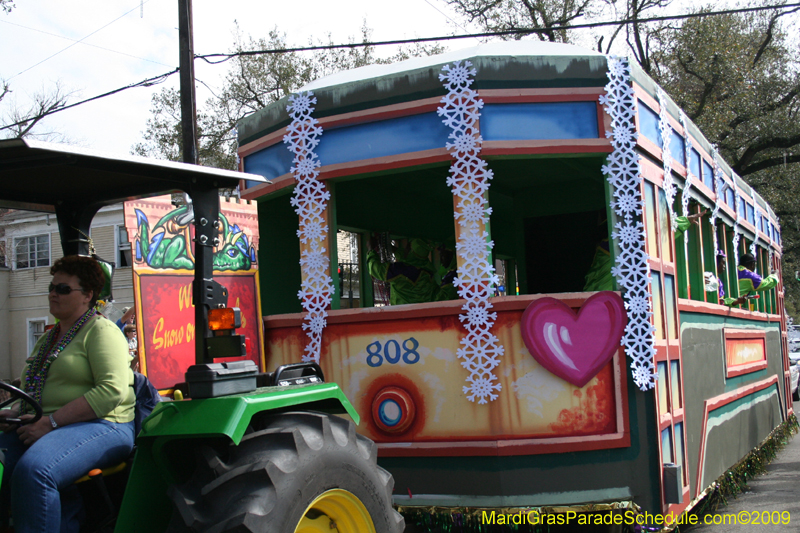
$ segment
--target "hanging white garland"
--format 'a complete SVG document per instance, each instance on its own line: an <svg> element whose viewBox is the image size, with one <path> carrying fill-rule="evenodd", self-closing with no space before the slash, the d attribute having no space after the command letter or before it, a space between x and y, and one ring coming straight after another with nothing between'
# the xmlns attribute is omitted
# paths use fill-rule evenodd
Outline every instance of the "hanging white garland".
<svg viewBox="0 0 800 533"><path fill-rule="evenodd" d="M685 145L684 156L684 164L686 171L686 176L681 199L681 213L684 218L690 215L689 211L690 191L693 185L694 177L690 168L691 158L691 154L693 147L691 139L688 130L688 120L683 110L680 110L679 120L683 130L683 136ZM689 258L689 250L688 248L690 232L684 232L683 236L684 252L684 258Z"/></svg>
<svg viewBox="0 0 800 533"><path fill-rule="evenodd" d="M725 189L727 185L723 178L723 173L718 161L719 157L717 149L713 147L712 152L712 157L714 165L713 171L714 173L714 181L716 193L715 203L710 220L713 235L714 255L715 259L717 257L719 248L718 241L718 237L716 229L716 221L721 206L724 200Z"/></svg>
<svg viewBox="0 0 800 533"><path fill-rule="evenodd" d="M311 117L316 99L311 91L290 96L287 110L292 119L283 140L294 154L293 165L290 170L297 181L291 203L299 217L298 237L307 247L301 254L300 262L303 278L298 296L306 313L302 327L310 339L301 360L319 362L322 332L326 325L327 311L332 299L334 286L328 271L330 261L324 245L328 237L328 227L325 220L325 213L330 194L323 183L318 179L320 162L314 150L319 143L322 132L317 120Z"/></svg>
<svg viewBox="0 0 800 533"><path fill-rule="evenodd" d="M657 87L657 96L660 109L659 116L659 127L662 143L663 181L663 189L665 193L669 210L672 229L674 232L677 228L677 224L676 215L674 209L674 201L677 191L672 174L672 155L670 150L671 136L672 129L669 123L667 109L667 96L661 87Z"/></svg>
<svg viewBox="0 0 800 533"><path fill-rule="evenodd" d="M767 218L767 232L768 248L767 246L768 252L768 267L771 272L773 265L773 249L774 241L773 237L774 225L771 230L770 225L771 224L768 215Z"/></svg>
<svg viewBox="0 0 800 533"><path fill-rule="evenodd" d="M645 234L642 222L642 200L639 156L635 151L637 135L635 128L636 102L627 58L608 56L609 82L605 88L605 94L600 96L600 101L611 118L612 131L606 131L606 137L611 139L613 150L601 171L607 176L614 198L610 204L618 219L612 237L619 247L612 273L624 292L628 321L622 343L630 359L634 382L642 391L653 388L657 377L654 364L655 351L654 342L655 329L650 320L652 315L651 302L649 257L645 250Z"/></svg>
<svg viewBox="0 0 800 533"><path fill-rule="evenodd" d="M489 300L492 287L499 281L489 260L493 242L489 240L486 228L492 210L486 204L486 197L493 174L480 157L482 139L478 127L478 120L483 103L476 91L469 89L476 73L470 61L457 61L450 65L445 65L439 77L448 93L441 101L442 105L437 111L444 124L452 130L446 147L454 159L447 182L456 199L455 218L461 227L456 249L461 260L458 266L458 276L454 281L460 297L466 300L459 318L468 332L456 353L463 367L469 371L463 391L469 400L481 404L497 399L501 386L493 372L504 352L504 348L491 330L497 316Z"/></svg>
<svg viewBox="0 0 800 533"><path fill-rule="evenodd" d="M757 202L755 200L755 195L754 198L754 229L754 238L749 249L752 256L757 259L757 243L759 236L759 230L760 214Z"/></svg>
<svg viewBox="0 0 800 533"><path fill-rule="evenodd" d="M738 265L739 258L738 247L740 240L739 215L740 203L743 201L738 188L735 188L735 204L734 209L735 213L733 231L734 229L734 234L732 238L732 246L735 264L738 270Z"/></svg>
<svg viewBox="0 0 800 533"><path fill-rule="evenodd" d="M685 144L684 159L684 164L686 171L686 178L681 198L682 216L688 217L690 213L688 208L690 197L689 191L693 185L693 181L694 177L690 169L691 153L693 147L687 126L688 120L683 111L681 109L680 114L680 122L683 129L683 136ZM684 237L684 242L688 244L688 234Z"/></svg>

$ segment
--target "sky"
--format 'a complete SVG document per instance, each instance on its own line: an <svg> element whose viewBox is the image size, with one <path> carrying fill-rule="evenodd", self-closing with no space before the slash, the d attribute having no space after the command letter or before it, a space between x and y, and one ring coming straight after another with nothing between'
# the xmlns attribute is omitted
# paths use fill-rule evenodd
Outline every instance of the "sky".
<svg viewBox="0 0 800 533"><path fill-rule="evenodd" d="M71 102L90 97L173 70L178 64L178 4L176 0L79 0L68 2L61 0L17 0L11 13L0 12L0 78L9 84L13 92L0 103L0 116L5 120L10 106L28 107L30 95L38 91L50 91L56 82L72 93ZM452 22L459 19L443 0L406 0L402 2L375 0L306 0L302 2L267 0L193 0L195 54L227 52L232 48L237 22L244 35L265 36L274 27L285 33L289 45L306 46L310 39L326 40L329 33L333 42L347 42L350 37L359 37L365 20L375 40L401 39L477 31L462 24L460 28ZM129 153L134 144L141 141L150 112L151 96L165 86L178 87L177 73L162 84L147 88L136 88L55 114L41 123L41 130L56 131L72 144L117 153ZM210 95L204 84L218 90L227 69L227 64L210 65L199 59L195 62L198 108ZM474 46L478 41L466 40L450 47ZM386 48L379 55L391 55L393 50Z"/></svg>
<svg viewBox="0 0 800 533"><path fill-rule="evenodd" d="M0 122L7 123L10 108L27 109L32 93L52 90L56 83L72 94L69 101L74 102L172 71L178 64L178 2L174 0L16 0L11 13L0 12L0 78L9 84L13 92L0 103ZM348 42L351 37L360 39L363 24L372 29L372 40L377 41L480 32L479 28L464 22L444 0L306 0L302 1L254 0L193 0L195 54L224 53L232 50L237 23L244 37L265 37L273 27L284 33L290 46L307 46L310 41ZM52 115L44 120L37 131L54 131L62 136L62 141L93 149L127 154L142 137L150 114L151 96L165 87L179 87L177 73L162 84L146 88L135 88ZM201 60L195 60L198 109L221 85L229 64L210 65ZM658 14L672 14L689 10L693 0L674 0L669 9ZM449 51L474 46L480 42L476 39L443 42ZM395 47L378 47L377 54L386 58L396 52ZM582 34L577 43L592 47L592 35ZM734 0L718 0L710 2L719 10ZM599 14L599 20L612 20L619 17L611 12ZM621 38L614 43L625 46ZM614 52L628 54L627 49Z"/></svg>

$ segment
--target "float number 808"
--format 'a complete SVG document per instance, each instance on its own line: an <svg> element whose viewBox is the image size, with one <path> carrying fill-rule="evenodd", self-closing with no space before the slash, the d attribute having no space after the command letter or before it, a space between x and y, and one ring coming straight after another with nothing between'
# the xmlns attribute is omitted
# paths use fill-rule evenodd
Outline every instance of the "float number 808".
<svg viewBox="0 0 800 533"><path fill-rule="evenodd" d="M394 339L385 342L383 345L378 341L373 342L367 346L367 364L371 367L378 367L382 365L384 360L390 364L396 364L401 360L407 364L415 364L420 360L420 356L417 350L419 343L415 338L411 337L402 342L402 350L400 343Z"/></svg>

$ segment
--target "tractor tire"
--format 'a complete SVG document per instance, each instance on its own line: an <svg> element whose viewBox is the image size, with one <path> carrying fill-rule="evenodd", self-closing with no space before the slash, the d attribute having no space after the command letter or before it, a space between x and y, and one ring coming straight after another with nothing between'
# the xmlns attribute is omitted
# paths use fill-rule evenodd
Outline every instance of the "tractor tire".
<svg viewBox="0 0 800 533"><path fill-rule="evenodd" d="M269 415L254 423L238 445L223 447L205 444L196 448L197 463L194 473L186 483L170 487L169 494L176 508L169 531L191 531L199 533L319 533L402 533L405 521L392 507L393 480L390 474L377 465L377 446L370 440L357 434L353 423L345 419L313 412L294 412Z"/></svg>

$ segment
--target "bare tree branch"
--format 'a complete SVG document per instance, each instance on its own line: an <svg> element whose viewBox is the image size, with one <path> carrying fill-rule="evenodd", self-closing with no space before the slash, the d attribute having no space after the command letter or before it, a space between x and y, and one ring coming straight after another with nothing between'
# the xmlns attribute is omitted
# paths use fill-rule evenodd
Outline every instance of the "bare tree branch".
<svg viewBox="0 0 800 533"><path fill-rule="evenodd" d="M16 124L6 130L9 137L23 137L52 138L59 135L53 131L33 131L47 115L65 106L75 92L65 89L62 83L58 80L51 89L43 89L32 96L30 104L24 108L15 105L8 111L3 121L7 124ZM4 83L2 97L11 92L8 84Z"/></svg>

